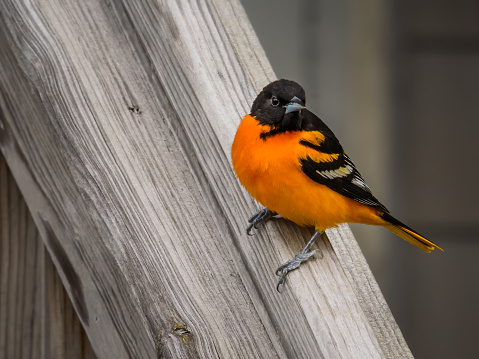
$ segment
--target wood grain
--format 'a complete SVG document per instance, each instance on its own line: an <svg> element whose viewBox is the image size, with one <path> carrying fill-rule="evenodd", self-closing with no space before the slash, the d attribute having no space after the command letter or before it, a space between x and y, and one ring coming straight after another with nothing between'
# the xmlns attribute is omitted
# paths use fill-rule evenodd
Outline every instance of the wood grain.
<svg viewBox="0 0 479 359"><path fill-rule="evenodd" d="M86 335L51 260L44 246L24 200L9 170L3 157L0 152L0 312L0 358L31 359L44 358L59 359L64 358L81 359L91 359L96 358Z"/></svg>
<svg viewBox="0 0 479 359"><path fill-rule="evenodd" d="M230 148L236 128L260 88L275 76L238 1L102 1L66 2L53 0L46 2L4 1L0 6L0 45L2 49L0 71L0 145L32 213L35 222L98 357L103 358L188 358L355 358L412 357L347 226L327 233L334 247L325 239L318 244L324 256L292 273L281 295L276 292L274 269L300 250L312 232L281 220L272 221L253 238L245 236L245 219L259 207L237 183L230 164Z"/></svg>

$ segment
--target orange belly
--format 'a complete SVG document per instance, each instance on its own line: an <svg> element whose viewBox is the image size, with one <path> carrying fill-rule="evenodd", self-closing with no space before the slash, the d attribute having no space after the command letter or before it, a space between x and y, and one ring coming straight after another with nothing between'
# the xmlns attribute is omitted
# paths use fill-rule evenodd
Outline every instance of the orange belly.
<svg viewBox="0 0 479 359"><path fill-rule="evenodd" d="M312 226L321 231L345 222L355 222L369 224L383 224L374 208L364 205L341 195L325 186L317 183L304 174L301 169L299 159L308 151L314 151L298 144L302 134L299 130L282 133L269 137L265 141L259 137L262 132L267 132L270 128L259 124L252 116L248 115L243 118L236 134L232 149L232 161L234 169L240 182L258 202L285 218L303 226ZM311 155L319 154L315 152Z"/></svg>

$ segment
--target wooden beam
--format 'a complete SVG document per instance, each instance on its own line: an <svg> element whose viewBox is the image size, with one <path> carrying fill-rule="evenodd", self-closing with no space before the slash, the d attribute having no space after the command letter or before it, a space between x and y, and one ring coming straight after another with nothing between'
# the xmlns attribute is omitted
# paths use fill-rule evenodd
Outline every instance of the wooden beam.
<svg viewBox="0 0 479 359"><path fill-rule="evenodd" d="M51 358L92 359L96 358L86 335L41 239L25 202L7 166L2 154L0 153L0 298L0 358L32 359Z"/></svg>
<svg viewBox="0 0 479 359"><path fill-rule="evenodd" d="M97 355L101 358L153 357L210 358L238 357L247 358L353 358L412 357L353 237L346 226L328 232L329 241L320 241L323 256L292 273L281 295L276 291L274 269L301 249L311 232L281 220L273 221L251 238L245 235L246 218L259 207L237 183L230 164L230 148L239 119L246 113L257 92L275 76L239 2L214 0L190 1L96 1L72 2L54 1L35 3L8 0L0 4L0 109L0 146L31 211L34 220Z"/></svg>

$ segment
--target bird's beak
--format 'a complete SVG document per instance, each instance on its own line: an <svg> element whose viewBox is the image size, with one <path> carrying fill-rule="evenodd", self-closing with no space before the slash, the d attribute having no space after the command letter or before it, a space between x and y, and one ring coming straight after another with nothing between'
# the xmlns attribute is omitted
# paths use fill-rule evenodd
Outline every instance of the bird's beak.
<svg viewBox="0 0 479 359"><path fill-rule="evenodd" d="M303 103L299 98L295 96L291 100L286 106L284 106L286 109L285 114L291 113L292 112L296 112L306 108Z"/></svg>

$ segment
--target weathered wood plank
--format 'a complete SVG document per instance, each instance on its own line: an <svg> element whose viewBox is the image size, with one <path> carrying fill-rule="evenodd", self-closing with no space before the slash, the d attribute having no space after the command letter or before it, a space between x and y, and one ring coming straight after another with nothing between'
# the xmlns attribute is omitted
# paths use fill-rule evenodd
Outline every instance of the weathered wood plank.
<svg viewBox="0 0 479 359"><path fill-rule="evenodd" d="M32 215L98 356L108 358L144 357L265 358L358 358L407 357L411 355L351 234L344 228L328 232L335 249L326 240L319 243L324 258L312 262L292 274L282 294L276 293L274 269L301 249L310 232L280 220L271 222L252 239L245 235L246 218L258 207L239 186L232 172L229 155L235 128L259 89L275 77L238 1L87 1L76 3L4 1L1 6L0 43L2 54L0 69L0 145L30 208Z"/></svg>
<svg viewBox="0 0 479 359"><path fill-rule="evenodd" d="M0 152L0 323L0 357L21 359L60 358L82 359L95 358L92 348L49 256L40 238L36 227L18 188Z"/></svg>

